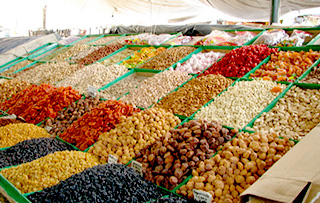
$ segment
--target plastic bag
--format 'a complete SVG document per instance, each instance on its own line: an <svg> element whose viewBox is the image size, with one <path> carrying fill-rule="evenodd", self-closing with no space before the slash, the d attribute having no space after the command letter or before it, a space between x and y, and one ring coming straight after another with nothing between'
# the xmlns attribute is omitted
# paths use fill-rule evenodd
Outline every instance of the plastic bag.
<svg viewBox="0 0 320 203"><path fill-rule="evenodd" d="M282 29L272 29L265 31L262 35L258 37L258 39L252 44L265 44L270 46L274 46L278 44L285 39L289 37L289 35Z"/></svg>
<svg viewBox="0 0 320 203"><path fill-rule="evenodd" d="M304 42L307 37L312 37L312 34L309 33L302 30L293 30L291 36L284 39L277 45L280 46L302 46Z"/></svg>

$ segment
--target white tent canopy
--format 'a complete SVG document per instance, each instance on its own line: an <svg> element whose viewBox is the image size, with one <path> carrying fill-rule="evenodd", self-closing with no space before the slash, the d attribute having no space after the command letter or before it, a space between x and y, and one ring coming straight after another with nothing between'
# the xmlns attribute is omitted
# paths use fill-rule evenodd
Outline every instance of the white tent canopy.
<svg viewBox="0 0 320 203"><path fill-rule="evenodd" d="M142 25L163 24L180 24L208 22L215 23L217 19L239 21L268 21L270 16L271 0L26 0L1 0L0 17L0 26L6 27L18 33L22 30L26 30L30 29L34 30L42 28L43 10L44 6L47 5L47 29L84 28L110 25L127 25L138 24ZM318 15L320 12L320 0L280 0L281 4L280 15L281 16L291 11L317 7L319 7Z"/></svg>

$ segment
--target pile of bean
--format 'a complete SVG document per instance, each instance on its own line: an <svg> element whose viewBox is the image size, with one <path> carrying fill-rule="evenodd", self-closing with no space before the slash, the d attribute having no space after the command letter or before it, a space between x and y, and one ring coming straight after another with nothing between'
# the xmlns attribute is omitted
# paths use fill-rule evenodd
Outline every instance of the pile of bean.
<svg viewBox="0 0 320 203"><path fill-rule="evenodd" d="M320 106L319 102L320 98L320 90L316 89L302 89L296 86L294 86L288 91L284 97L279 100L275 106L267 113L263 113L254 123L253 129L257 131L266 133L275 132L282 136L287 136L294 139L299 140L313 129L320 121Z"/></svg>
<svg viewBox="0 0 320 203"><path fill-rule="evenodd" d="M53 91L41 98L39 98L39 101L32 106L28 106L24 107L24 111L19 111L19 112L15 114L18 115L25 119L26 122L34 123L35 124L39 123L48 117L53 118L55 118L58 114L58 112L69 105L73 102L81 98L77 91L74 90L70 87L58 87L60 88L55 88ZM11 112L11 108L10 108L8 112ZM37 95L33 95L34 97Z"/></svg>
<svg viewBox="0 0 320 203"><path fill-rule="evenodd" d="M16 94L21 91L28 87L30 84L24 81L16 80L18 79L14 79L12 80L8 80L5 82L0 84L0 103L4 102L8 99L10 98L15 94Z"/></svg>
<svg viewBox="0 0 320 203"><path fill-rule="evenodd" d="M73 202L77 203L79 202L86 203L101 202L116 203L120 202L125 203L137 203L146 202L152 199L158 198L164 195L162 191L150 182L144 182L138 174L134 172L132 168L117 164L106 164L97 166L87 169L80 173L73 176L53 187L44 189L43 191L29 195L28 198L33 202Z"/></svg>
<svg viewBox="0 0 320 203"><path fill-rule="evenodd" d="M142 81L141 81L138 77L135 73L121 80L113 85L102 91L98 94L103 98L108 99L116 99L128 92L139 86Z"/></svg>
<svg viewBox="0 0 320 203"><path fill-rule="evenodd" d="M110 54L123 47L121 44L109 44L104 46L103 46L89 54L83 58L80 59L76 61L76 63L83 64L91 64L101 59Z"/></svg>
<svg viewBox="0 0 320 203"><path fill-rule="evenodd" d="M15 145L5 150L0 151L0 168L16 165L33 161L34 160L55 152L57 151L74 150L71 146L64 143L58 140L50 138L39 138L37 139L32 139L26 140Z"/></svg>
<svg viewBox="0 0 320 203"><path fill-rule="evenodd" d="M22 69L24 70L19 70L19 71L15 73L11 73L10 76L11 77L16 78L20 78L18 79L23 80L22 78L25 73L29 73L28 72L42 64L44 64L39 62L37 63L36 63L32 65L27 68Z"/></svg>
<svg viewBox="0 0 320 203"><path fill-rule="evenodd" d="M319 67L315 67L306 77L299 81L302 83L320 84L320 67L318 66Z"/></svg>
<svg viewBox="0 0 320 203"><path fill-rule="evenodd" d="M9 124L18 123L23 123L23 121L22 120L14 119L7 119L0 117L0 127L5 126Z"/></svg>
<svg viewBox="0 0 320 203"><path fill-rule="evenodd" d="M112 65L118 63L129 56L131 56L135 51L131 49L126 49L122 51L107 59L101 62L103 65L107 66Z"/></svg>
<svg viewBox="0 0 320 203"><path fill-rule="evenodd" d="M75 45L82 45L87 43L97 38L98 37L93 36L91 37L87 37L75 43Z"/></svg>
<svg viewBox="0 0 320 203"><path fill-rule="evenodd" d="M35 138L50 137L50 134L44 129L35 125L27 123L14 123L16 124L11 124L4 126L0 127L0 137L1 135L0 144L0 148L9 147L15 145L20 142L30 139Z"/></svg>
<svg viewBox="0 0 320 203"><path fill-rule="evenodd" d="M217 61L219 59L225 55L225 53L215 52L216 51L211 51L209 52L205 52L203 53L201 52L197 54L192 55L192 57L188 60L182 64L180 63L181 62L177 63L176 70L184 71L185 72L190 73L197 74L201 72L206 69L209 65L211 65Z"/></svg>
<svg viewBox="0 0 320 203"><path fill-rule="evenodd" d="M49 154L36 160L13 167L2 170L0 173L18 189L19 189L22 194L27 193L33 192L57 185L59 182L68 178L75 174L79 173L86 169L94 166L99 164L99 161L91 154L79 151L59 151Z"/></svg>
<svg viewBox="0 0 320 203"><path fill-rule="evenodd" d="M204 75L213 74L220 74L226 77L242 77L250 71L271 54L277 52L277 49L273 48L270 48L265 45L251 45L235 49L226 54L220 61L215 63L204 72Z"/></svg>
<svg viewBox="0 0 320 203"><path fill-rule="evenodd" d="M107 43L112 41L118 38L120 36L106 36L108 37L103 37L93 42L89 43L91 45L100 45L107 44Z"/></svg>
<svg viewBox="0 0 320 203"><path fill-rule="evenodd" d="M7 110L10 108L9 114L17 114L21 113L21 110L24 110L30 106L32 106L48 94L52 92L55 88L53 86L45 84L43 84L39 86L35 85L30 85L23 90L14 95L8 100L7 100L1 104L0 108L3 110Z"/></svg>
<svg viewBox="0 0 320 203"><path fill-rule="evenodd" d="M104 101L100 100L99 101L99 97L91 98L93 97L86 97L85 99L81 99L76 102L74 102L69 106L60 111L57 117L53 119L54 118L50 118L46 120L46 121L42 123L41 127L45 127L46 126L52 127L49 132L51 134L54 136L58 136L66 130L71 124L77 120L86 113L91 111L92 108L96 107L101 103Z"/></svg>
<svg viewBox="0 0 320 203"><path fill-rule="evenodd" d="M32 63L32 61L27 60L23 60L25 61L22 61L11 67L7 70L3 72L0 73L0 75L1 75L9 77L11 76L9 75L16 71Z"/></svg>
<svg viewBox="0 0 320 203"><path fill-rule="evenodd" d="M236 131L231 132L227 129L222 127L219 123L214 121L210 122L199 120L197 121L193 120L179 126L177 129L172 129L166 135L149 147L141 150L137 155L135 160L143 164L143 171L145 179L165 188L172 190L191 174L192 169L197 168L199 163L213 156L219 146L228 141L233 137Z"/></svg>
<svg viewBox="0 0 320 203"><path fill-rule="evenodd" d="M268 134L268 135L257 133L252 134L246 133L240 133L231 141L225 144L222 149L217 155L210 159L200 163L198 168L192 171L193 176L186 185L183 186L176 192L181 195L186 196L190 199L193 199L193 189L203 190L209 192L213 197L212 202L224 202L229 203L236 202L240 202L239 195L252 184L261 176L293 146L294 146L294 142L285 137L284 139L278 138L276 134Z"/></svg>
<svg viewBox="0 0 320 203"><path fill-rule="evenodd" d="M263 78L264 80L283 81L292 81L296 79L302 75L316 60L320 58L320 52L314 51L310 49L309 52L302 51L298 52L292 51L282 51L272 54L270 59L268 63L264 64L251 75L252 78Z"/></svg>
<svg viewBox="0 0 320 203"><path fill-rule="evenodd" d="M115 125L119 123L121 119L126 117L131 116L139 111L139 109L135 109L130 105L124 104L126 103L119 101L109 100L102 103L97 107L92 109L90 112L86 113L76 121L71 124L59 137L64 140L76 146L81 150L85 150L86 149L97 141L100 134L106 132L107 132L115 127Z"/></svg>
<svg viewBox="0 0 320 203"><path fill-rule="evenodd" d="M138 154L139 154L142 149L148 146L153 143L161 137L165 135L172 128L179 124L180 122L179 118L170 113L158 108L150 108L152 109L147 109L139 113L125 119L122 119L118 125L113 129L106 133L100 135L98 142L93 145L89 150L89 152L99 157L102 162L107 161L109 153L117 157L118 157L118 162L121 163L126 164Z"/></svg>
<svg viewBox="0 0 320 203"><path fill-rule="evenodd" d="M255 80L251 81L241 81L237 82L234 86L231 86L211 103L207 106L202 108L194 117L198 119L212 120L216 120L227 126L242 129L246 125L271 102L281 93L279 92L274 92L273 89L280 89L280 91L286 89L286 85L270 81Z"/></svg>
<svg viewBox="0 0 320 203"><path fill-rule="evenodd" d="M85 78L77 85L78 86L73 87L81 93L87 93L87 89L89 86L93 86L99 88L100 88L116 79L117 78L125 74L130 71L124 66L122 65L113 65L106 67L98 63L94 64L91 65L97 67L91 70L93 70L93 71L87 74Z"/></svg>
<svg viewBox="0 0 320 203"><path fill-rule="evenodd" d="M185 57L197 49L193 47L173 47L175 48L168 49L164 51L157 55L149 61L148 61L140 66L138 67L141 68L146 69L163 70L169 67L180 60Z"/></svg>
<svg viewBox="0 0 320 203"><path fill-rule="evenodd" d="M165 51L167 49L163 47L156 48L152 47L146 47L141 49L140 50L135 52L130 58L122 62L121 64L125 65L128 68L134 68L139 65L142 64L149 59Z"/></svg>
<svg viewBox="0 0 320 203"><path fill-rule="evenodd" d="M79 52L75 55L74 55L70 58L69 62L75 63L76 61L80 60L93 52L99 49L100 48L102 47L100 46L92 46Z"/></svg>
<svg viewBox="0 0 320 203"><path fill-rule="evenodd" d="M58 55L52 59L50 60L53 61L60 62L64 61L80 52L84 50L89 48L89 45L81 44L77 45L75 45L71 47L65 52Z"/></svg>
<svg viewBox="0 0 320 203"><path fill-rule="evenodd" d="M28 82L33 83L41 84L43 83L54 84L58 82L80 69L83 68L83 65L75 64L72 65L67 62L56 62L58 63L52 62L47 62L27 71L22 75L18 76L19 80L24 80Z"/></svg>
<svg viewBox="0 0 320 203"><path fill-rule="evenodd" d="M132 104L140 107L147 108L154 103L155 103L160 99L173 90L177 87L181 85L192 77L184 72L178 71L168 70L163 72L162 72L155 75L151 78L144 80L139 87L134 89L128 94L121 98L121 100L127 103L131 103Z"/></svg>
<svg viewBox="0 0 320 203"><path fill-rule="evenodd" d="M177 90L177 91L170 94L163 98L156 106L157 107L162 108L172 113L189 117L190 116L204 105L234 82L230 79L228 79L221 75L208 75L206 76L194 78L187 83L182 87Z"/></svg>

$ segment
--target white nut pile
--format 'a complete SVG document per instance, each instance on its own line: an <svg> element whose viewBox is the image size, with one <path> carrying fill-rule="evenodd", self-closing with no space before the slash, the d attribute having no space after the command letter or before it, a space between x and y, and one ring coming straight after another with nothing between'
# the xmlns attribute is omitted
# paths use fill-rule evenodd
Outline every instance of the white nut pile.
<svg viewBox="0 0 320 203"><path fill-rule="evenodd" d="M25 72L17 77L18 79L26 81L30 83L35 83L40 84L44 83L55 84L69 75L82 68L84 66L76 64L72 65L71 66L68 62L64 62L50 63L48 62L35 67Z"/></svg>
<svg viewBox="0 0 320 203"><path fill-rule="evenodd" d="M90 43L90 45L98 45L107 44L107 43L112 41L119 37L120 36L110 36L108 37L103 37L95 41Z"/></svg>
<svg viewBox="0 0 320 203"><path fill-rule="evenodd" d="M79 91L81 93L86 93L88 86L93 86L99 88L109 83L124 74L128 72L128 70L125 66L117 65L110 66L106 67L99 63L97 63L86 67L76 72L75 73L58 84L58 86L73 86L75 90ZM73 83L75 79L77 83ZM87 70L83 71L82 70L86 69Z"/></svg>
<svg viewBox="0 0 320 203"><path fill-rule="evenodd" d="M121 61L131 55L134 54L135 51L131 49L126 49L122 51L107 59L101 62L103 65L107 66L115 64Z"/></svg>
<svg viewBox="0 0 320 203"><path fill-rule="evenodd" d="M93 46L87 49L85 49L79 52L75 55L71 57L70 62L74 63L79 60L85 57L95 51L99 49L100 48L102 47L100 46Z"/></svg>
<svg viewBox="0 0 320 203"><path fill-rule="evenodd" d="M237 82L234 86L230 86L227 91L223 92L220 96L216 97L214 101L207 106L202 108L195 116L195 118L199 119L210 120L216 120L227 126L242 129L247 124L259 113L273 100L281 93L275 93L271 91L274 87L280 86L275 82L269 81L255 80L252 81L241 81ZM281 84L282 91L288 86Z"/></svg>
<svg viewBox="0 0 320 203"><path fill-rule="evenodd" d="M10 75L8 75L28 65L32 63L32 61L27 60L23 60L25 61L20 62L15 65L11 67L7 70L3 72L0 73L0 75L10 77Z"/></svg>
<svg viewBox="0 0 320 203"><path fill-rule="evenodd" d="M87 37L75 43L75 45L82 44L86 44L86 43L91 41L95 39L96 38L98 37Z"/></svg>
<svg viewBox="0 0 320 203"><path fill-rule="evenodd" d="M142 81L140 80L136 74L135 72L127 77L104 90L99 93L99 96L105 99L110 99L115 100L126 93L139 86Z"/></svg>
<svg viewBox="0 0 320 203"><path fill-rule="evenodd" d="M90 45L80 44L79 45L75 45L70 48L65 52L58 55L51 60L52 61L64 61L80 52L90 47L88 46Z"/></svg>
<svg viewBox="0 0 320 203"><path fill-rule="evenodd" d="M155 75L156 76L143 81L139 87L134 89L127 95L126 95L120 99L127 103L140 107L147 108L151 105L155 103L160 99L173 90L182 84L186 81L192 77L184 72L172 70L168 70Z"/></svg>
<svg viewBox="0 0 320 203"><path fill-rule="evenodd" d="M284 97L280 99L274 107L268 113L264 113L254 122L253 130L261 132L275 132L282 136L286 136L293 139L299 140L313 129L320 121L320 90L314 89L302 89L296 86L294 86L288 91Z"/></svg>
<svg viewBox="0 0 320 203"><path fill-rule="evenodd" d="M176 70L184 71L185 72L190 73L197 74L201 72L206 69L209 65L211 65L217 61L219 59L225 55L225 53L210 51L211 52L207 52L203 53L201 52L197 54L192 55L192 57L188 60L182 64L180 63L181 62L177 63Z"/></svg>
<svg viewBox="0 0 320 203"><path fill-rule="evenodd" d="M132 34L131 36L126 36L119 38L115 40L116 42L122 44L123 45L127 44L126 41L127 40L131 39L132 38Z"/></svg>

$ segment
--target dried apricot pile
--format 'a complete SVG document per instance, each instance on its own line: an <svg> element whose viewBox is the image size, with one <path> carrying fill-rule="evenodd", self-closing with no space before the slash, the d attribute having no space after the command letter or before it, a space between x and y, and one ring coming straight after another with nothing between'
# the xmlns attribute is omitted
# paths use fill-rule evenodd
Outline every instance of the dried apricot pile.
<svg viewBox="0 0 320 203"><path fill-rule="evenodd" d="M282 81L291 81L295 80L305 72L316 60L320 58L320 52L311 50L307 52L303 51L298 52L292 51L283 51L277 52L272 54L270 59L268 63L262 65L260 69L256 70L255 73L251 74L251 78L261 78L265 80Z"/></svg>
<svg viewBox="0 0 320 203"><path fill-rule="evenodd" d="M121 101L109 100L108 101L101 103L98 107L94 108L89 112L85 114L76 121L69 126L66 131L59 136L62 139L74 145L80 149L80 150L84 150L96 142L98 138L101 133L106 132L114 128L116 124L118 124L122 116L130 116L141 110L135 109L132 105L128 105Z"/></svg>

